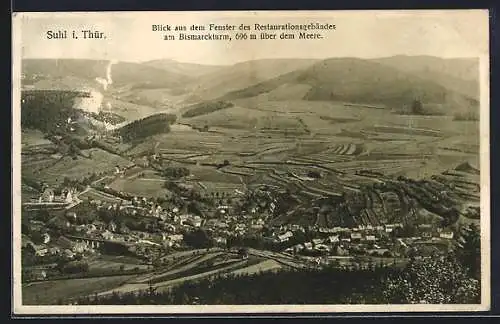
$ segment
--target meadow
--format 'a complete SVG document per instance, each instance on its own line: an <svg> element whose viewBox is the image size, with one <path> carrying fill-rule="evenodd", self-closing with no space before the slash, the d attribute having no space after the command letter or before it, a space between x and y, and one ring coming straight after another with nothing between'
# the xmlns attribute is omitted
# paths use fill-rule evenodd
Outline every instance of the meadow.
<svg viewBox="0 0 500 324"><path fill-rule="evenodd" d="M109 185L110 188L119 192L126 192L130 194L135 195L142 197L146 197L150 198L157 197L164 197L169 194L169 191L163 187L165 180L160 178L142 178L136 177L131 179L123 178L118 178Z"/></svg>
<svg viewBox="0 0 500 324"><path fill-rule="evenodd" d="M39 181L43 181L51 185L61 184L65 178L76 180L80 180L89 176L94 173L109 173L114 171L116 166L123 168L131 166L132 162L118 155L112 154L100 149L95 148L87 150L82 150L82 155L74 159L69 156L40 155L36 156L30 156L25 158L22 165L22 171L23 175L36 178Z"/></svg>
<svg viewBox="0 0 500 324"><path fill-rule="evenodd" d="M240 259L236 254L228 252L219 252L215 251L209 252L199 250L197 251L189 251L185 253L175 253L168 258L169 262L160 267L152 273L140 275L118 287L115 287L109 290L100 292L99 295L103 295L110 294L114 292L127 292L148 289L149 285L152 285L161 291L183 283L189 281L194 281L213 276L234 273L239 274L269 271L279 268L274 262L266 262L263 258L252 256L245 260Z"/></svg>
<svg viewBox="0 0 500 324"><path fill-rule="evenodd" d="M92 200L98 200L103 202L112 203L118 203L123 200L117 197L92 188L91 188L80 194L81 199L82 198Z"/></svg>
<svg viewBox="0 0 500 324"><path fill-rule="evenodd" d="M57 303L60 298L61 300L75 298L87 295L91 295L100 291L104 291L118 287L134 276L113 276L111 277L104 277L80 279L56 280L31 283L24 286L22 290L23 300L23 304L28 305L52 305Z"/></svg>
<svg viewBox="0 0 500 324"><path fill-rule="evenodd" d="M345 172L354 172L360 169L371 169L401 175L407 171L412 175L422 169L425 174L438 173L460 161L473 159L479 152L478 138L479 132L478 122L472 121L455 121L452 116L435 116L401 115L391 110L341 103L306 101L299 100L273 101L252 98L235 100L235 106L205 115L186 119L181 122L195 126L203 124L217 127L219 131L225 127L226 136L220 136L194 133L186 137L189 147L190 138L204 137L204 141L197 141L199 146L198 151L208 152L215 161L220 156L228 159L232 167L238 168L260 160L266 162L274 160L285 162L292 159L301 159L330 167ZM309 131L298 135L290 136L287 132L289 128ZM270 132L268 126L275 122L279 132ZM233 154L232 159L228 158L227 154ZM205 156L199 160L206 160ZM232 124L229 128L226 123ZM205 145L208 141L211 145Z"/></svg>

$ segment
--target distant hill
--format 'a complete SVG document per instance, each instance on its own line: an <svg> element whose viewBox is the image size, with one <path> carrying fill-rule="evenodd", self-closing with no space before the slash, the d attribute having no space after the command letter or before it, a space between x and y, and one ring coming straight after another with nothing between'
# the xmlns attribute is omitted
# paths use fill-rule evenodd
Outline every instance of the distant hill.
<svg viewBox="0 0 500 324"><path fill-rule="evenodd" d="M306 59L264 59L260 60L254 60L223 67L211 73L203 75L194 83L190 85L188 90L192 92L192 96L191 101L195 102L197 101L215 99L231 91L243 89L267 80L296 70L305 68L314 64L318 60Z"/></svg>
<svg viewBox="0 0 500 324"><path fill-rule="evenodd" d="M137 63L129 63L121 62L113 66L113 82L117 84L121 84L125 85L130 84L135 84L136 86L142 86L148 88L163 88L176 87L190 80L186 76L170 72L163 71L164 70Z"/></svg>
<svg viewBox="0 0 500 324"><path fill-rule="evenodd" d="M398 55L390 57L374 59L372 61L389 65L403 71L409 72L426 71L431 71L440 73L467 81L477 81L479 78L479 59L475 58L442 58L430 56L414 56Z"/></svg>
<svg viewBox="0 0 500 324"><path fill-rule="evenodd" d="M411 73L427 80L431 80L443 86L448 89L452 90L475 99L479 99L479 60L472 58L466 58L446 59L429 56L396 56L372 60L372 61L390 66L404 72Z"/></svg>
<svg viewBox="0 0 500 324"><path fill-rule="evenodd" d="M199 77L203 75L215 72L226 67L227 66L215 65L209 65L189 63L179 62L174 60L168 59L161 59L159 60L154 60L143 62L142 64L155 68L164 70L170 73L187 76L191 78L195 77Z"/></svg>
<svg viewBox="0 0 500 324"><path fill-rule="evenodd" d="M356 103L384 105L389 108L398 109L411 105L414 100L418 100L422 103L442 107L442 109L469 109L478 105L477 100L447 88L440 84L411 73L402 71L387 65L367 60L352 58L335 58L321 61L307 68L291 72L262 82L244 89L231 92L221 98L223 100L230 100L253 97L270 92L286 85L290 89L296 89L295 85L307 85L305 94L302 99L313 101L336 101ZM288 93L281 91L282 100L287 100L287 96L295 96L295 93Z"/></svg>
<svg viewBox="0 0 500 324"><path fill-rule="evenodd" d="M323 60L303 59L266 59L249 61L227 66L212 66L200 64L182 63L171 60L157 60L140 63L117 62L111 66L112 83L105 92L96 78L106 79L110 61L104 60L69 59L26 59L22 61L23 83L24 88L52 90L83 91L94 89L101 92L103 106L115 111L115 103L119 103L120 114L129 120L129 116L143 116L156 111L173 110L200 102L223 101L266 95L266 100L276 101L297 100L322 101L337 101L360 104L372 104L411 112L411 106L415 100L421 101L425 111L450 112L457 115L457 119L477 119L478 95L478 61L473 59L446 59L424 56L396 56L387 58L367 60L352 58L335 58ZM128 103L135 105L131 114L127 107Z"/></svg>
<svg viewBox="0 0 500 324"><path fill-rule="evenodd" d="M29 84L43 80L56 80L60 78L71 77L86 80L93 80L97 77L106 77L106 68L109 61L103 60L75 59L22 59L22 72L24 75L24 83Z"/></svg>
<svg viewBox="0 0 500 324"><path fill-rule="evenodd" d="M28 90L88 91L93 91L97 96L94 109L103 109L120 115L130 120L154 113L165 109L164 105L158 103L156 98L147 101L150 92L166 94L183 88L190 79L182 75L138 63L116 62L110 66L110 61L104 60L69 59L25 59L22 63L22 70L23 76L22 83L23 89ZM108 68L112 83L105 88L103 82L108 78ZM66 108L70 108L75 104L65 101ZM102 79L100 83L97 79Z"/></svg>
<svg viewBox="0 0 500 324"><path fill-rule="evenodd" d="M106 60L70 59L24 59L22 62L22 72L24 76L23 85L33 85L46 83L46 86L54 87L58 86L67 87L69 78L71 78L73 87L88 85L90 81L96 88L98 84L94 79L99 78L107 79L107 68L110 62ZM175 87L187 82L188 78L183 75L177 74L149 66L137 63L119 62L112 65L111 72L112 81L114 86L130 86L142 88L168 88Z"/></svg>

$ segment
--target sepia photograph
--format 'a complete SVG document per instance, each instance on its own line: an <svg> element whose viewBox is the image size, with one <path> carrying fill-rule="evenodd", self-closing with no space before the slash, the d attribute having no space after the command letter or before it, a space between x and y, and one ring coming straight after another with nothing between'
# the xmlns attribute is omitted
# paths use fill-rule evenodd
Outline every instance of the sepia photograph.
<svg viewBox="0 0 500 324"><path fill-rule="evenodd" d="M490 310L489 29L487 10L381 10L373 11L270 11L13 13L13 169L12 288L14 314L105 314L254 313L484 311Z"/></svg>

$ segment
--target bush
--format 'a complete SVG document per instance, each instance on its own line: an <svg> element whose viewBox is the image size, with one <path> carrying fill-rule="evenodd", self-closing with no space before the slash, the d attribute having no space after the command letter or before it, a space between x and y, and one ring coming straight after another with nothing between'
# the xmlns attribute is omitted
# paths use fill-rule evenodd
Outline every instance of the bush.
<svg viewBox="0 0 500 324"><path fill-rule="evenodd" d="M190 173L189 169L185 167L168 167L162 171L162 176L165 177L177 179L189 175Z"/></svg>
<svg viewBox="0 0 500 324"><path fill-rule="evenodd" d="M80 262L70 262L66 264L62 267L62 272L68 274L80 273L84 272L88 272L89 268L89 266L87 262L82 262L78 261Z"/></svg>
<svg viewBox="0 0 500 324"><path fill-rule="evenodd" d="M383 293L388 303L404 303L408 304L423 303L432 304L479 303L480 289L479 281L469 277L466 270L452 257L446 258L437 258L429 260L412 260L403 272L395 276L390 277L384 282Z"/></svg>

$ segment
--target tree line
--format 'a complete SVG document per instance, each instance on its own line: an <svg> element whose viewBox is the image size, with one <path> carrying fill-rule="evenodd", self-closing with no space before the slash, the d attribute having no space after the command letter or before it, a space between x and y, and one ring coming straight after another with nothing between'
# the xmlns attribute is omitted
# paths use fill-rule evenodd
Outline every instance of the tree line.
<svg viewBox="0 0 500 324"><path fill-rule="evenodd" d="M182 117L187 118L195 117L217 111L218 110L229 108L235 105L232 104L234 103L222 101L214 101L212 102L204 102L190 106L189 106L187 112L183 113Z"/></svg>
<svg viewBox="0 0 500 324"><path fill-rule="evenodd" d="M120 128L118 132L121 137L126 141L131 141L162 133L168 133L170 130L170 125L176 121L176 116L171 114L161 113L162 114L157 114L137 120L131 123Z"/></svg>

